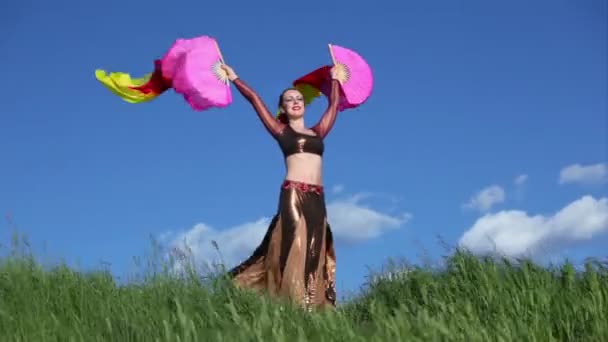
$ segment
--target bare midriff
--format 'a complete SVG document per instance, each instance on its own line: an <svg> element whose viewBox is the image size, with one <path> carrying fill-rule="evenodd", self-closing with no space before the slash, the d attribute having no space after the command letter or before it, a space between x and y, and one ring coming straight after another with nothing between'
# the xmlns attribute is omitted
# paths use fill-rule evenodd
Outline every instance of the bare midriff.
<svg viewBox="0 0 608 342"><path fill-rule="evenodd" d="M321 156L310 153L298 153L290 156L285 159L286 169L286 174L285 179L287 180L323 186L322 167L323 162Z"/></svg>

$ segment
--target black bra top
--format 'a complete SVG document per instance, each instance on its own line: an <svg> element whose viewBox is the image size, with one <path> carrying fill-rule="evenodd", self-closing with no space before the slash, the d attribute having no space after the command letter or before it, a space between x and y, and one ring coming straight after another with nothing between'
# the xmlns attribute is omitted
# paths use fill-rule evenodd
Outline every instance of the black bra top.
<svg viewBox="0 0 608 342"><path fill-rule="evenodd" d="M298 153L310 153L322 156L324 151L324 143L322 138L317 134L315 136L298 132L293 129L290 125L286 125L282 133L278 135L277 140L282 151L285 157Z"/></svg>
<svg viewBox="0 0 608 342"><path fill-rule="evenodd" d="M324 151L324 139L332 128L335 122L339 109L341 94L340 82L335 79L331 80L331 91L328 106L318 123L314 125L312 129L316 135L296 132L290 125L286 125L276 118L274 114L270 112L260 97L243 81L239 78L232 81L239 91L252 105L267 130L278 142L285 158L297 153L310 153L322 156Z"/></svg>

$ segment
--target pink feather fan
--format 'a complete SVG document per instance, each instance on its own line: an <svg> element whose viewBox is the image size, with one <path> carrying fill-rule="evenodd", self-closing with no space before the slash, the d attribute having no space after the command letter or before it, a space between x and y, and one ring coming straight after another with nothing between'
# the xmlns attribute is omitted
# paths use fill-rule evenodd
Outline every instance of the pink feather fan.
<svg viewBox="0 0 608 342"><path fill-rule="evenodd" d="M220 67L223 62L223 58L216 40L208 36L201 36L191 39L177 39L162 59L162 76L172 80L172 86L176 93L182 94L185 100L194 110L203 111L215 107L226 107L232 103L232 95L230 85L226 74Z"/></svg>

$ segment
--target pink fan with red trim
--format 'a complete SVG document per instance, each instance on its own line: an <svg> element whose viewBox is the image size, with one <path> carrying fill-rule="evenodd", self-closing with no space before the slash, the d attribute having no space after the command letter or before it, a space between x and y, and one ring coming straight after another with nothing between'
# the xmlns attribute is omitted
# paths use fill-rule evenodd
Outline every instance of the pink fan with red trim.
<svg viewBox="0 0 608 342"><path fill-rule="evenodd" d="M364 58L354 51L340 46L330 44L329 49L333 64L337 70L337 77L341 85L340 102L338 108L339 112L348 109L355 108L366 102L371 95L374 84L374 80L372 71L369 65ZM330 73L331 65L325 65L293 81L293 85L301 91L304 96L306 105L310 103L322 94L329 98L331 95L331 82Z"/></svg>

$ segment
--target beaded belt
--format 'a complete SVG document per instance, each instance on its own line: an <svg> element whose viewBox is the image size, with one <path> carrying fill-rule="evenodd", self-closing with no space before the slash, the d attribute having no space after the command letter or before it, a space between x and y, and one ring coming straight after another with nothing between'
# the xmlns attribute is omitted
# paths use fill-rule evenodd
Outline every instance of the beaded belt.
<svg viewBox="0 0 608 342"><path fill-rule="evenodd" d="M282 188L287 189L295 189L299 190L303 192L314 192L318 194L323 194L324 190L323 186L319 185L310 184L299 182L289 180L285 180L283 183Z"/></svg>

